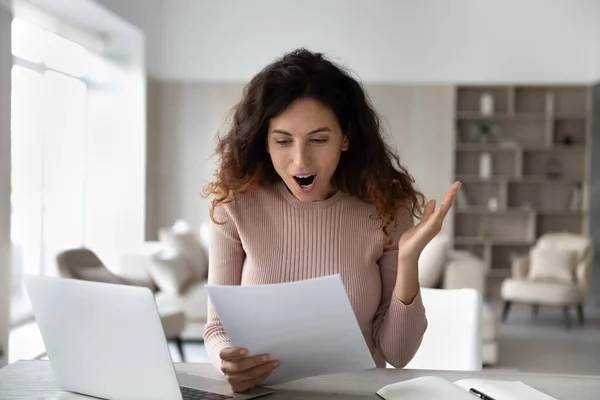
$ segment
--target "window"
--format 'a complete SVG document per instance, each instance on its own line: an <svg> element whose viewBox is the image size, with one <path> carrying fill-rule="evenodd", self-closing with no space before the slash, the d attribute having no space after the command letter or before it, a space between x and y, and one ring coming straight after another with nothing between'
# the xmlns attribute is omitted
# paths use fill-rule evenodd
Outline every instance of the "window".
<svg viewBox="0 0 600 400"><path fill-rule="evenodd" d="M88 86L85 76L91 55L83 46L15 17L12 27L12 44L14 64L12 71L12 104L11 127L12 149L11 236L13 261L11 296L11 318L14 324L31 315L30 305L27 301L22 281L22 273L56 275L55 255L63 249L81 246L84 241L86 117Z"/></svg>

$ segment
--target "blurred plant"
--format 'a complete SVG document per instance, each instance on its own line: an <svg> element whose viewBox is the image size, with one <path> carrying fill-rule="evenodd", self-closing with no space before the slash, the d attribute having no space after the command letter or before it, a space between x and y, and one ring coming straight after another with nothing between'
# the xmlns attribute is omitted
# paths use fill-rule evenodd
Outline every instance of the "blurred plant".
<svg viewBox="0 0 600 400"><path fill-rule="evenodd" d="M482 143L489 143L500 134L501 130L497 124L491 122L485 121L481 121L472 125L470 130L472 139L474 139Z"/></svg>

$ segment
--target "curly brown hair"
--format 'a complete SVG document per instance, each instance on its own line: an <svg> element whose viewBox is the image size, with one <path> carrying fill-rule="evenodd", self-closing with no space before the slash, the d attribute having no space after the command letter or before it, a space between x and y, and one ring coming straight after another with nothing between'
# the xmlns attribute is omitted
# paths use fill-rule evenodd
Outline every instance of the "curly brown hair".
<svg viewBox="0 0 600 400"><path fill-rule="evenodd" d="M322 53L315 53L301 48L289 53L268 65L245 86L242 99L233 109L229 128L224 136L219 136L216 153L220 158L215 180L207 185L203 191L206 196L213 195L210 217L215 223L214 212L218 205L233 201L236 196L258 186L274 184L281 179L273 167L266 145L270 120L281 113L297 99L312 99L318 101L332 110L350 144L349 149L342 153L338 166L332 178L332 184L338 189L375 206L375 211L371 218L381 219L383 232L388 236L388 227L393 224L399 207L407 207L415 217L421 218L425 196L414 187L414 180L385 141L382 126L369 98L358 81L352 77L350 72L328 60Z"/></svg>

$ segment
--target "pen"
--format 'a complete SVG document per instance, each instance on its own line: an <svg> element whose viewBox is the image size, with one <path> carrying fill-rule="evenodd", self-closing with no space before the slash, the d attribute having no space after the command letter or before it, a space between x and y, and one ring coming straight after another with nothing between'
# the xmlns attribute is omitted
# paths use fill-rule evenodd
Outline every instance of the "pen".
<svg viewBox="0 0 600 400"><path fill-rule="evenodd" d="M493 398L473 388L472 388L468 391L473 394L479 398L483 400L494 400Z"/></svg>

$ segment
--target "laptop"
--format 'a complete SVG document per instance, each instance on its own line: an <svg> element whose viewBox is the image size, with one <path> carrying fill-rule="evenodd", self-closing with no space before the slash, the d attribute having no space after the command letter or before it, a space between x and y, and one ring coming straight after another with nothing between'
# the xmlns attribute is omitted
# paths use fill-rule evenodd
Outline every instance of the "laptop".
<svg viewBox="0 0 600 400"><path fill-rule="evenodd" d="M153 294L149 288L44 276L24 275L24 281L56 381L62 390L107 399L148 399L167 400L208 399L212 400L229 399L253 399L275 392L269 388L256 387L242 394L232 392L225 381L176 372L161 323Z"/></svg>

